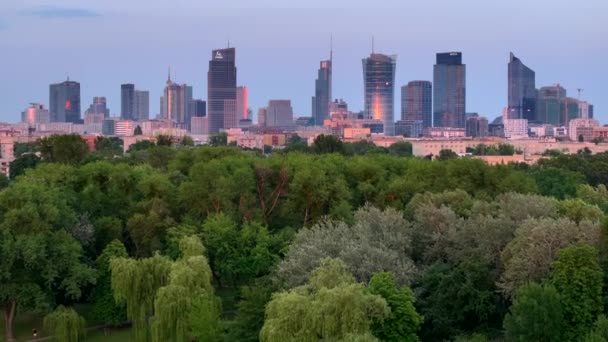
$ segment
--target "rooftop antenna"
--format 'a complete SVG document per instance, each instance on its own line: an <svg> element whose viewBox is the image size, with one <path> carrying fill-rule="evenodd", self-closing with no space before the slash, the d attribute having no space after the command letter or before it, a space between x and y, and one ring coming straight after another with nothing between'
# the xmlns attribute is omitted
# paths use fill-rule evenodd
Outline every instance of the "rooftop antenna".
<svg viewBox="0 0 608 342"><path fill-rule="evenodd" d="M168 66L168 77L167 82L170 82L171 80L170 76L171 72L171 68L172 67Z"/></svg>
<svg viewBox="0 0 608 342"><path fill-rule="evenodd" d="M333 34L330 34L330 61L333 61Z"/></svg>
<svg viewBox="0 0 608 342"><path fill-rule="evenodd" d="M372 55L374 52L374 37L372 34Z"/></svg>
<svg viewBox="0 0 608 342"><path fill-rule="evenodd" d="M585 89L579 88L577 88L578 94L578 99L580 102L581 98L581 95L584 90Z"/></svg>

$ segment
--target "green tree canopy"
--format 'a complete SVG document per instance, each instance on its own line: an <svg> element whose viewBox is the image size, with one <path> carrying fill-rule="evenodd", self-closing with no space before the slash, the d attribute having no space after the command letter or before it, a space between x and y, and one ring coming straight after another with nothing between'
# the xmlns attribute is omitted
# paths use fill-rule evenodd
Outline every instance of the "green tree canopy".
<svg viewBox="0 0 608 342"><path fill-rule="evenodd" d="M266 319L260 334L260 341L267 342L296 340L300 341L333 340L342 340L353 335L364 335L370 332L370 327L373 321L380 320L388 317L390 310L386 302L382 297L368 293L363 285L355 282L353 276L348 272L344 263L337 259L324 259L318 268L313 272L307 284L292 290L275 294L266 309Z"/></svg>
<svg viewBox="0 0 608 342"><path fill-rule="evenodd" d="M536 341L558 342L564 340L564 325L565 323L561 299L556 289L551 285L540 285L536 283L530 283L521 287L514 296L514 300L509 312L506 316L504 322L505 333L507 341L519 342Z"/></svg>
<svg viewBox="0 0 608 342"><path fill-rule="evenodd" d="M46 316L45 317L43 323L44 329L48 335L53 336L56 341L63 342L76 342L84 340L85 334L85 321L74 309L65 307L60 305L56 310Z"/></svg>

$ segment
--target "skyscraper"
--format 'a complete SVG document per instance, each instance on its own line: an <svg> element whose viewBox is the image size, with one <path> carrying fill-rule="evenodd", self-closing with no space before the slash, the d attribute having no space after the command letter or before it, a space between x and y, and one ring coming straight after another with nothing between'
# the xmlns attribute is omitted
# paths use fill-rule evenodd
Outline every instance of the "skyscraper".
<svg viewBox="0 0 608 342"><path fill-rule="evenodd" d="M218 133L220 129L225 128L224 123L225 109L231 110L233 108L225 108L226 103L231 104L230 100L236 101L237 73L237 69L235 65L235 48L220 49L213 50L211 60L209 61L208 82L208 96L207 100L208 108L208 128L210 134Z"/></svg>
<svg viewBox="0 0 608 342"><path fill-rule="evenodd" d="M366 118L381 120L383 122L385 135L394 135L394 85L396 65L396 56L389 56L372 52L371 56L362 60L363 67L364 89L364 111Z"/></svg>
<svg viewBox="0 0 608 342"><path fill-rule="evenodd" d="M92 114L103 115L104 118L109 116L111 111L107 108L107 104L106 97L93 97L93 102L85 112L85 118L87 114Z"/></svg>
<svg viewBox="0 0 608 342"><path fill-rule="evenodd" d="M293 111L290 100L270 100L266 109L265 127L280 127L285 128L293 126L294 123L293 118Z"/></svg>
<svg viewBox="0 0 608 342"><path fill-rule="evenodd" d="M161 119L171 120L179 125L184 125L185 128L190 122L190 118L188 115L188 104L192 99L192 87L185 84L179 84L175 83L171 80L169 74L161 101Z"/></svg>
<svg viewBox="0 0 608 342"><path fill-rule="evenodd" d="M551 86L541 87L538 93L537 114L537 121L545 124L549 124L557 126L563 126L567 124L566 112L562 112L562 103L566 97L566 90L558 84L557 85Z"/></svg>
<svg viewBox="0 0 608 342"><path fill-rule="evenodd" d="M330 48L330 56L329 60L320 61L320 67L318 71L318 76L315 82L315 94L312 98L312 115L315 125L323 125L324 120L329 118L329 107L332 100L332 84L333 52Z"/></svg>
<svg viewBox="0 0 608 342"><path fill-rule="evenodd" d="M423 128L432 127L432 83L429 81L412 81L401 88L401 120L406 121L423 121Z"/></svg>
<svg viewBox="0 0 608 342"><path fill-rule="evenodd" d="M124 120L132 120L136 119L134 114L135 100L135 84L121 84L121 118Z"/></svg>
<svg viewBox="0 0 608 342"><path fill-rule="evenodd" d="M536 95L537 91L535 85L535 72L526 66L512 53L510 53L510 60L508 64L508 119L526 119L530 121L536 121Z"/></svg>
<svg viewBox="0 0 608 342"><path fill-rule="evenodd" d="M466 102L466 67L462 62L462 53L458 52L450 52L448 53L438 53L436 56L436 64L434 65L433 94L434 110L433 127L451 127L464 128L465 124Z"/></svg>
<svg viewBox="0 0 608 342"><path fill-rule="evenodd" d="M134 97L134 107L133 111L134 115L133 120L138 121L144 121L149 119L149 92L147 91L135 90Z"/></svg>
<svg viewBox="0 0 608 342"><path fill-rule="evenodd" d="M68 122L77 123L81 122L80 84L74 81L70 81L69 78L67 80L61 83L50 85L49 98L51 122Z"/></svg>

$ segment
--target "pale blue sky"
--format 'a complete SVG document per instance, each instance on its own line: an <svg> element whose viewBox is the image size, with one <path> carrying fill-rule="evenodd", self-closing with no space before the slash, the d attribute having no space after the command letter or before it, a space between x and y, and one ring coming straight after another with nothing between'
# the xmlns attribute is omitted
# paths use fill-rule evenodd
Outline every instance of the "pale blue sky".
<svg viewBox="0 0 608 342"><path fill-rule="evenodd" d="M61 81L69 74L71 79L81 82L82 110L86 109L94 96L107 96L112 114L120 114L120 83L132 82L139 89L151 91L151 115L157 114L168 65L172 67L175 81L193 85L195 98L206 98L206 76L211 49L225 47L228 39L237 49L238 83L249 87L250 105L255 111L270 99L291 99L297 115L310 115L310 104L319 60L328 57L330 33L334 36L334 97L344 98L353 111L363 108L361 59L371 52L371 36L375 35L376 51L398 55L397 85L416 79L431 80L435 52L462 51L467 68L467 112L478 112L491 118L498 116L506 102L506 65L510 50L537 73L537 86L561 83L574 98L577 88L584 88L583 98L596 105L596 116L608 123L608 100L606 82L608 78L608 0L522 0L500 1L478 0L366 0L166 0L0 0L0 120L15 122L29 102L41 102L48 106L48 84ZM396 95L396 119L400 112L399 99Z"/></svg>

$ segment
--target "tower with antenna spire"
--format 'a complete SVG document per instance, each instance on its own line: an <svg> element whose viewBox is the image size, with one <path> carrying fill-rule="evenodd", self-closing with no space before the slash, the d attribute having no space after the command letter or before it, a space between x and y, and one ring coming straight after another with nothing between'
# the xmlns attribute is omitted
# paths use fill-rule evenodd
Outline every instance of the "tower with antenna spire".
<svg viewBox="0 0 608 342"><path fill-rule="evenodd" d="M315 94L312 98L312 116L314 123L314 125L319 126L323 125L324 120L329 118L330 114L329 110L332 99L332 83L333 61L333 36L330 36L330 44L329 59L321 61L318 71L318 76L315 82Z"/></svg>

